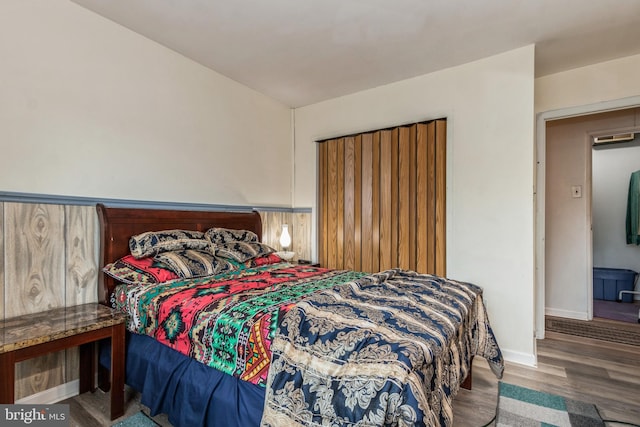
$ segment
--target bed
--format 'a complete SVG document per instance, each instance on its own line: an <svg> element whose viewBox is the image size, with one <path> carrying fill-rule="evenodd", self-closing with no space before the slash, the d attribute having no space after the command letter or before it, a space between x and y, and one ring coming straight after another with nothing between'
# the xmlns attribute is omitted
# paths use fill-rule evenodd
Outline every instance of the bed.
<svg viewBox="0 0 640 427"><path fill-rule="evenodd" d="M224 212L112 208L99 204L101 266L107 273L100 275L99 302L129 313L125 382L141 393L141 400L153 413L167 413L173 426L215 426L424 425L447 426L453 425L452 402L462 383L469 388L473 356L485 357L498 379L502 376L503 359L485 312L481 288L472 284L396 269L374 274L291 264L282 260L260 244L262 228L258 212ZM148 233L168 230L183 230L194 232L177 240L188 246L149 246ZM119 268L135 254L138 262L154 260L141 279L122 278ZM191 253L188 263L173 263L187 252ZM107 350L101 352L101 366L108 366ZM151 282L146 281L149 270L153 272ZM207 243L199 246L204 233ZM169 265L172 276L164 276Z"/></svg>

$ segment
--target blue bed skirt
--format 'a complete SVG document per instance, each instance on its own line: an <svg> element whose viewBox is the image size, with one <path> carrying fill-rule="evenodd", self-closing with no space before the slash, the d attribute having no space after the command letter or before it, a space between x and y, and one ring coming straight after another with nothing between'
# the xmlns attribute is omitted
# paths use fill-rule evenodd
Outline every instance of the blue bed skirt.
<svg viewBox="0 0 640 427"><path fill-rule="evenodd" d="M127 332L126 364L126 384L141 393L141 403L149 408L152 416L162 413L167 414L172 425L179 427L205 426L216 427L242 427L259 426L263 411L265 392L264 388L241 380L204 365L164 345L149 337ZM101 346L100 363L106 367L110 367L110 341Z"/></svg>

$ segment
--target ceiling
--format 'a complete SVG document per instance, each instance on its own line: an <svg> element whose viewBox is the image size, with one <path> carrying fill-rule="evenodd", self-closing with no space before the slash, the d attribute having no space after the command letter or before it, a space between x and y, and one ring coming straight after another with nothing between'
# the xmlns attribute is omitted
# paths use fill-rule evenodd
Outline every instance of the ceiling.
<svg viewBox="0 0 640 427"><path fill-rule="evenodd" d="M292 107L298 107L439 70L536 43L535 76L542 76L577 67L640 53L640 0L295 0L71 0L76 3L184 55L230 78Z"/></svg>

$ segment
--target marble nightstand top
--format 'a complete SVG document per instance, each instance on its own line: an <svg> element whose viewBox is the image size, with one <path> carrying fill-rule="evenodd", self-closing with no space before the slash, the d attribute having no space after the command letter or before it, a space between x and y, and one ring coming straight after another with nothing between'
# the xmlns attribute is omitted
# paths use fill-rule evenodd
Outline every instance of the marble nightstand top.
<svg viewBox="0 0 640 427"><path fill-rule="evenodd" d="M42 312L14 317L0 321L0 354L74 335L111 326L125 322L126 318L125 314L117 312L96 302L75 306L58 308Z"/></svg>

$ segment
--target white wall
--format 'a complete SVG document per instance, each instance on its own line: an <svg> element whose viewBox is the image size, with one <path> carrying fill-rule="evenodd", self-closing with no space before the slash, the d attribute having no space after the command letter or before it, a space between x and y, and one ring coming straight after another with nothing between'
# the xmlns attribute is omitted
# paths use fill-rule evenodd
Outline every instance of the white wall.
<svg viewBox="0 0 640 427"><path fill-rule="evenodd" d="M583 106L640 95L640 54L583 67L572 70L538 78L535 81L535 112L539 113L579 106Z"/></svg>
<svg viewBox="0 0 640 427"><path fill-rule="evenodd" d="M545 281L546 285L545 302L545 312L549 315L587 320L588 316L589 295L587 291L590 282L589 273L591 239L588 233L591 224L590 197L590 176L588 175L590 158L590 144L582 122L570 119L567 121L550 122L547 126L546 137L547 144L546 157L546 232ZM583 197L573 198L571 186L580 186Z"/></svg>
<svg viewBox="0 0 640 427"><path fill-rule="evenodd" d="M295 179L294 204L298 206L316 205L316 140L410 122L446 117L448 129L447 142L447 272L449 277L475 283L483 287L492 324L507 358L525 363L534 363L533 321L534 317L533 242L533 193L534 147L533 142L534 46L519 49L460 66L301 108L295 110Z"/></svg>
<svg viewBox="0 0 640 427"><path fill-rule="evenodd" d="M0 191L159 201L246 205L291 206L292 153L290 109L67 0L1 0L0 10Z"/></svg>

